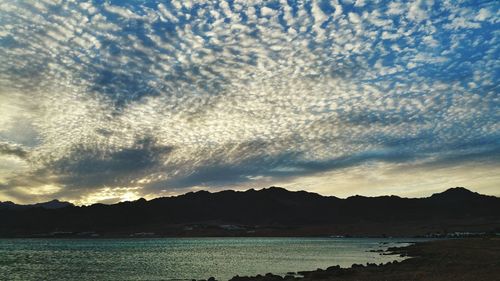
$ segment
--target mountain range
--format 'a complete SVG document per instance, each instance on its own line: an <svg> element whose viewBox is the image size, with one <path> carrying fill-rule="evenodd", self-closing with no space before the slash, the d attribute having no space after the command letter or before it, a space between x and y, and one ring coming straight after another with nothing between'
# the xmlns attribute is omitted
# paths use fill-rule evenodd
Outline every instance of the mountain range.
<svg viewBox="0 0 500 281"><path fill-rule="evenodd" d="M60 201L56 199L49 201L40 203L23 205L21 204L16 204L10 201L0 202L0 209L21 209L36 208L53 209L57 209L67 207L74 206L72 203L68 202Z"/></svg>
<svg viewBox="0 0 500 281"><path fill-rule="evenodd" d="M109 205L97 204L86 206L75 206L70 203L57 201L28 205L17 205L11 202L0 203L0 236L9 237L99 236L104 237L159 236L358 236L418 236L444 234L458 232L500 232L500 198L478 194L461 187L452 188L425 198L403 198L396 196L384 196L374 197L354 196L344 199L303 191L290 191L276 186L259 190L236 191L230 190L212 193L207 191L190 192L182 195L148 200L143 199Z"/></svg>

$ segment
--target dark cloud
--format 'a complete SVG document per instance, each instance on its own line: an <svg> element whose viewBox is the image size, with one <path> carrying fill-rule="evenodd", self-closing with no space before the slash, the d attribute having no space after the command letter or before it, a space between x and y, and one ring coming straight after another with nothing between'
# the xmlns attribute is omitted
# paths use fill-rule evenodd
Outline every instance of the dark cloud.
<svg viewBox="0 0 500 281"><path fill-rule="evenodd" d="M110 152L102 151L97 149L91 150L87 148L78 147L71 151L68 156L48 165L50 166L45 168L58 176L58 182L63 184L70 188L98 188L104 186L128 186L133 185L133 181L137 178L146 174L159 167L162 163L175 148L168 146L158 145L150 138L146 138L136 141L132 147Z"/></svg>
<svg viewBox="0 0 500 281"><path fill-rule="evenodd" d="M352 167L370 161L401 163L421 158L413 151L388 150L384 151L374 151L332 159L325 161L302 161L303 153L285 153L278 156L267 157L263 155L245 159L237 163L221 164L216 161L210 164L205 165L192 171L188 175L182 174L177 177L173 177L167 180L154 183L146 186L148 190L158 190L168 188L187 188L193 186L212 186L216 187L236 185L250 181L255 177L270 177L276 180L305 176L332 170ZM246 154L241 151L242 158Z"/></svg>
<svg viewBox="0 0 500 281"><path fill-rule="evenodd" d="M424 150L411 148L414 142L420 142L422 138L404 138L400 140L388 140L388 147L397 147L398 149L387 149L375 150L324 161L303 161L303 153L289 153L267 159L264 155L229 165L222 165L215 163L203 166L186 175L181 175L165 181L156 182L147 186L147 190L158 190L168 188L176 189L197 186L228 187L251 181L254 177L270 177L276 180L286 180L344 168L355 167L370 162L380 162L401 164L406 163L415 163L419 161L426 164L420 164L414 167L423 165L428 168L434 166L451 167L466 164L487 162L494 166L499 164L500 147L498 143L480 147L469 144L470 150L458 150L454 147Z"/></svg>
<svg viewBox="0 0 500 281"><path fill-rule="evenodd" d="M9 155L13 155L23 159L27 157L28 155L28 151L23 148L22 146L14 144L8 143L0 143L0 154Z"/></svg>

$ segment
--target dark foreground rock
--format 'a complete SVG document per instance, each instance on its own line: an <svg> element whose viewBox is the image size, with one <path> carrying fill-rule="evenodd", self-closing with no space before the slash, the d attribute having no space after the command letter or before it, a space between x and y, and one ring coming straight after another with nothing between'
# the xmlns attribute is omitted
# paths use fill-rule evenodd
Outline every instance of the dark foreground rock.
<svg viewBox="0 0 500 281"><path fill-rule="evenodd" d="M284 280L297 281L309 281L324 280L339 281L343 280L372 281L382 280L387 281L415 281L419 280L426 281L447 281L452 280L457 281L461 280L488 281L500 280L500 238L495 238L481 239L445 240L418 243L407 247L397 248L391 248L390 251L396 254L412 257L401 262L392 262L381 265L371 264L363 265L355 264L350 268L341 268L337 266L311 271L298 272L302 277L287 275L283 277L269 273L252 277L233 277L230 281L280 281Z"/></svg>

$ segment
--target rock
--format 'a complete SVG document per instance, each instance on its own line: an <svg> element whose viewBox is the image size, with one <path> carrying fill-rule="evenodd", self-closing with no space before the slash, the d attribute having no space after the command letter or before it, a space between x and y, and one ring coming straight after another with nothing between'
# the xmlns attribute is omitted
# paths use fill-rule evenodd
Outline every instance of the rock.
<svg viewBox="0 0 500 281"><path fill-rule="evenodd" d="M269 280L269 281L273 280L274 281L278 281L284 279L281 276L272 274L273 273L269 273L265 274L265 280Z"/></svg>
<svg viewBox="0 0 500 281"><path fill-rule="evenodd" d="M336 266L331 266L326 269L326 271L336 271L341 269L342 268L338 265L334 265Z"/></svg>

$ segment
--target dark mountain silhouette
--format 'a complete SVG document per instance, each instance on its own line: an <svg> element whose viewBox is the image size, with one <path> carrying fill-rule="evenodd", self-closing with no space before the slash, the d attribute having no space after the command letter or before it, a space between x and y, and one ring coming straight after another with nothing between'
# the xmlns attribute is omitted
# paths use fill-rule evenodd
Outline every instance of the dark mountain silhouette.
<svg viewBox="0 0 500 281"><path fill-rule="evenodd" d="M35 208L40 207L46 209L57 209L71 206L75 206L71 203L62 201L55 199L50 201L41 203L22 205L20 204L16 204L10 201L0 202L0 209L24 209Z"/></svg>
<svg viewBox="0 0 500 281"><path fill-rule="evenodd" d="M461 187L457 187L455 188L451 188L441 193L434 194L430 197L439 200L467 200L473 198L480 198L485 196L475 192L473 192L465 188Z"/></svg>
<svg viewBox="0 0 500 281"><path fill-rule="evenodd" d="M403 198L396 196L386 196L374 197L354 196L344 199L302 191L292 192L276 186L260 190L235 191L231 190L212 193L206 191L190 192L180 196L159 198L148 201L144 199L130 202L123 202L111 205L97 204L82 207L69 205L62 208L45 208L41 205L29 208L8 208L0 209L0 236L52 236L57 234L74 235L128 236L133 235L184 236L221 236L228 235L291 236L342 235L365 236L409 236L460 231L500 231L500 198L478 194L463 188L453 188L426 198Z"/></svg>

